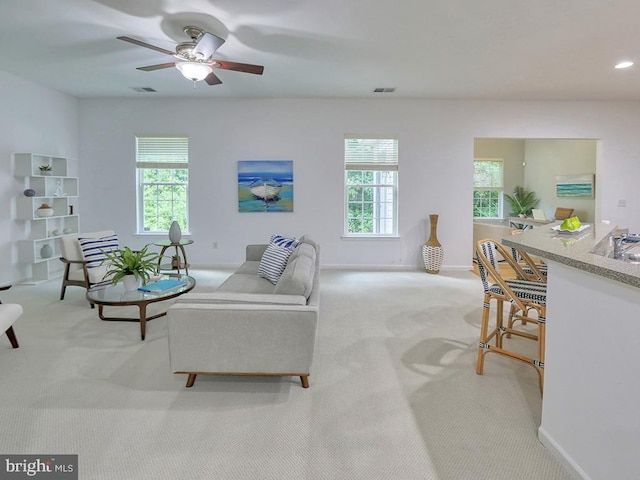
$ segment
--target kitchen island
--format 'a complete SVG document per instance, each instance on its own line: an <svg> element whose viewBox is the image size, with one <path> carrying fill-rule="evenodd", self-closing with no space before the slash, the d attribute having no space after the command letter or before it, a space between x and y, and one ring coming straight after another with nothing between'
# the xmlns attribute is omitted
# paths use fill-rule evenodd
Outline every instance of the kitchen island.
<svg viewBox="0 0 640 480"><path fill-rule="evenodd" d="M503 238L504 245L517 248L544 259L548 264L548 283L544 395L539 440L563 461L578 479L630 479L640 477L640 374L640 265L612 258L614 227L602 224L576 233L561 233L551 230L552 225L529 230L521 234Z"/></svg>

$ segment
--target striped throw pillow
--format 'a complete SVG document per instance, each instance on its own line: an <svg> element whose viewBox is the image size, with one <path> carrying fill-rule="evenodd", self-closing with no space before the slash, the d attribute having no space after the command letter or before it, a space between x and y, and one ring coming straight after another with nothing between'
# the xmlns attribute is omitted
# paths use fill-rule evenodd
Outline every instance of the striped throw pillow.
<svg viewBox="0 0 640 480"><path fill-rule="evenodd" d="M292 249L296 247L300 242L294 237L289 238L278 234L275 234L271 236L270 242L284 247L288 247Z"/></svg>
<svg viewBox="0 0 640 480"><path fill-rule="evenodd" d="M87 268L93 268L98 267L107 258L104 254L105 251L110 252L119 250L118 234L97 238L78 238L85 261L87 261Z"/></svg>
<svg viewBox="0 0 640 480"><path fill-rule="evenodd" d="M258 270L258 276L266 279L275 285L277 283L286 267L288 260L293 250L293 247L289 247L276 244L278 243L271 242L265 251L260 262Z"/></svg>

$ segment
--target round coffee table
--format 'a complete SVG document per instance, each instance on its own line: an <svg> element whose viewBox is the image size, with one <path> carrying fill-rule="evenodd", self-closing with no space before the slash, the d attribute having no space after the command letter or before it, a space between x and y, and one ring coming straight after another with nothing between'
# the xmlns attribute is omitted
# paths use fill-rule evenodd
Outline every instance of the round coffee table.
<svg viewBox="0 0 640 480"><path fill-rule="evenodd" d="M140 321L141 340L145 340L145 329L147 321L166 315L166 311L149 317L146 314L147 305L177 297L192 290L196 286L195 278L184 275L181 278L186 280L186 285L161 293L147 293L136 290L130 291L125 291L122 283L108 285L95 287L87 290L86 297L90 303L98 305L98 315L101 320L110 321ZM139 310L139 318L106 317L103 314L103 306L138 306Z"/></svg>

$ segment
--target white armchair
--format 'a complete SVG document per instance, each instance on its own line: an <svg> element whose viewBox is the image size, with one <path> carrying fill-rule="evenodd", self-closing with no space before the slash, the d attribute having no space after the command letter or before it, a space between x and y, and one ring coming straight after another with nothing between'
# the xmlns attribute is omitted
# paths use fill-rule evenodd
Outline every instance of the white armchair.
<svg viewBox="0 0 640 480"><path fill-rule="evenodd" d="M17 304L3 304L0 300L0 332L5 332L13 348L18 348L19 346L15 333L13 329L13 325L18 318L23 314L23 309L21 305ZM7 290L12 286L8 286L0 287L0 290Z"/></svg>
<svg viewBox="0 0 640 480"><path fill-rule="evenodd" d="M80 239L111 239L112 243L115 232L111 230L69 235L60 238L61 256L60 260L65 264L65 266L61 289L60 300L64 299L66 288L68 286L78 286L88 289L93 285L104 282L104 277L107 271L107 265L100 265L100 259L92 258L86 258ZM117 249L117 236L115 241ZM94 308L93 303L90 308ZM109 243L105 242L105 246Z"/></svg>

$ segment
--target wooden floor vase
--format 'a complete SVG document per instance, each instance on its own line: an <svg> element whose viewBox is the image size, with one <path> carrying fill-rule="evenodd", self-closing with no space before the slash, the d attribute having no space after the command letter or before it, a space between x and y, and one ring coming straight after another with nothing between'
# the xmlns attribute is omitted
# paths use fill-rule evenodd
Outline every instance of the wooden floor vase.
<svg viewBox="0 0 640 480"><path fill-rule="evenodd" d="M437 238L437 231L438 215L436 214L429 215L430 223L430 237L422 248L422 254L425 267L427 273L435 274L439 273L443 260L443 248Z"/></svg>

